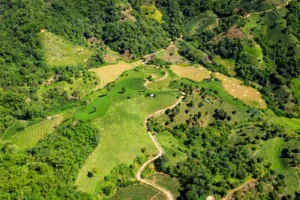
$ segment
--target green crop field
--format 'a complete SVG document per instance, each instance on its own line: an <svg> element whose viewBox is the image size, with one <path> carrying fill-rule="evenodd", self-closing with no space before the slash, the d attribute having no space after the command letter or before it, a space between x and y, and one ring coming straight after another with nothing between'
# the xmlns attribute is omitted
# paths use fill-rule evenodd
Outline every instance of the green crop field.
<svg viewBox="0 0 300 200"><path fill-rule="evenodd" d="M34 146L41 140L46 136L54 131L57 126L62 122L63 118L64 117L57 115L59 116L55 116L50 120L48 120L48 119L34 125L30 126L24 130L19 132L10 138L11 141L17 145L22 148L30 148Z"/></svg>
<svg viewBox="0 0 300 200"><path fill-rule="evenodd" d="M47 63L51 66L61 66L74 65L78 65L86 63L88 59L92 54L93 52L86 48L87 47L80 46L76 46L72 44L64 39L52 33L45 31L44 31L40 33L40 37L45 51L45 55Z"/></svg>
<svg viewBox="0 0 300 200"><path fill-rule="evenodd" d="M35 124L39 123L42 120L37 120L39 119L33 121L29 121L19 120L13 123L4 133L1 138L3 140L7 140L9 139L19 131Z"/></svg>
<svg viewBox="0 0 300 200"><path fill-rule="evenodd" d="M119 189L116 194L112 197L111 196L110 200L125 200L123 199L130 200L142 200L140 199L147 200L166 200L166 197L160 192L150 187L143 185L139 185L133 185L123 188Z"/></svg>
<svg viewBox="0 0 300 200"><path fill-rule="evenodd" d="M155 111L171 105L176 101L177 91L150 91L156 96L153 98L145 97L143 83L143 79L151 75L157 79L163 76L160 69L148 67L139 67L134 70L129 71L124 73L123 76L112 85L112 90L105 96L98 97L99 93L95 93L96 99L91 102L86 106L78 109L75 113L75 117L79 119L91 119L96 118L95 123L100 129L100 143L87 160L85 164L80 171L76 181L79 190L95 193L100 186L104 176L108 175L113 168L122 163L131 164L136 157L143 154L141 151L142 148L146 148L146 154L151 155L155 154L157 150L145 129L144 125L144 121L147 115ZM90 179L86 174L94 168L98 170L98 174ZM122 88L126 86L126 92L122 93ZM93 113L93 107L97 106L97 111Z"/></svg>
<svg viewBox="0 0 300 200"><path fill-rule="evenodd" d="M175 198L175 199L180 196L179 189L180 191L180 186L178 181L174 178L172 178L169 176L165 174L155 174L149 177L148 178L148 179L153 181L159 185L167 189L172 193Z"/></svg>

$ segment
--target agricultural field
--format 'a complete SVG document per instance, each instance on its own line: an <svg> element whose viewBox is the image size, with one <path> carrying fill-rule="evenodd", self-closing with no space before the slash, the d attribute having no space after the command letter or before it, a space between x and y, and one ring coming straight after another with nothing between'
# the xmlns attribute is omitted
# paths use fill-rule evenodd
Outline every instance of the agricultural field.
<svg viewBox="0 0 300 200"><path fill-rule="evenodd" d="M192 35L199 31L200 32L207 30L211 30L216 27L218 22L216 14L215 14L211 11L207 11L203 13L202 13L194 19L189 22L185 27L186 32L191 35Z"/></svg>
<svg viewBox="0 0 300 200"><path fill-rule="evenodd" d="M180 187L179 183L175 178L171 178L171 177L165 174L162 174L158 173L153 175L147 178L150 180L151 180L156 183L172 192L172 193L175 198L179 197L180 193L179 194Z"/></svg>
<svg viewBox="0 0 300 200"><path fill-rule="evenodd" d="M88 59L92 56L93 52L85 47L81 46L76 46L62 38L56 35L45 30L42 30L40 34L41 41L44 48L46 60L49 65L52 66L59 66L82 65L86 63Z"/></svg>
<svg viewBox="0 0 300 200"><path fill-rule="evenodd" d="M144 185L138 184L140 185L133 185L123 188L119 189L115 195L112 197L108 199L113 200L125 200L123 199L130 200L137 200L141 199L146 200L166 200L166 197L160 192L150 187Z"/></svg>
<svg viewBox="0 0 300 200"><path fill-rule="evenodd" d="M128 72L117 81L107 96L111 99L110 107L102 104L91 102L91 105L99 105L95 112L98 117L102 117L95 120L95 125L100 128L100 135L101 139L99 144L92 154L88 158L85 164L80 171L76 181L79 190L95 193L103 183L104 176L108 175L112 169L122 163L131 164L136 157L144 154L153 155L157 153L156 148L150 139L143 125L145 119L148 114L172 104L176 99L178 92L174 91L151 91L155 96L154 98L146 97L144 92L143 79L156 74L158 79L162 75L159 69L148 67L142 67ZM75 117L82 117L87 120L90 106L88 104L84 110L79 109L75 113ZM94 177L90 178L86 174L93 169L97 169L98 173ZM126 87L126 91L122 92L122 87ZM147 149L143 154L141 150L143 148ZM91 113L91 118L97 117ZM109 107L105 113L101 112ZM104 105L105 109L101 108ZM83 113L86 109L86 114Z"/></svg>
<svg viewBox="0 0 300 200"><path fill-rule="evenodd" d="M235 78L231 78L224 75L220 73L213 73L213 74L205 68L203 67L199 67L199 68L191 66L187 67L173 66L171 68L175 74L182 78L186 78L199 82L204 80L205 79L210 79L211 77L216 78L222 81L222 84L224 88L230 95L243 101L249 105L252 106L260 108L266 108L267 106L265 102L262 98L260 93L255 89L247 86L243 86L241 81Z"/></svg>
<svg viewBox="0 0 300 200"><path fill-rule="evenodd" d="M2 134L1 140L7 140L9 139L19 131L24 129L35 124L40 122L42 120L28 121L23 120L19 120L15 122L7 129L6 130L3 135Z"/></svg>
<svg viewBox="0 0 300 200"><path fill-rule="evenodd" d="M230 95L243 101L249 105L255 107L264 109L268 107L267 106L262 96L257 90L253 88L248 86L244 86L242 81L238 80L239 79L229 77L219 73L215 73L214 72L213 77L218 79L222 81L222 84L224 88Z"/></svg>
<svg viewBox="0 0 300 200"><path fill-rule="evenodd" d="M97 76L98 76L100 80L100 84L94 89L96 90L101 89L109 83L114 81L125 71L130 70L142 64L140 61L139 61L132 63L127 63L123 61L120 62L116 64L105 66L98 68L91 69L90 71L95 72Z"/></svg>
<svg viewBox="0 0 300 200"><path fill-rule="evenodd" d="M202 66L193 66L183 67L176 65L172 65L174 66L171 66L172 71L177 75L182 78L186 78L190 79L194 81L198 81L199 82L205 80L203 79L208 79L212 76L210 76L211 72L210 72L205 68Z"/></svg>
<svg viewBox="0 0 300 200"><path fill-rule="evenodd" d="M11 141L20 147L25 149L34 147L38 142L47 136L47 135L52 133L58 126L63 120L63 116L58 115L51 118L52 119L47 119L38 123L28 127L12 136L10 139Z"/></svg>

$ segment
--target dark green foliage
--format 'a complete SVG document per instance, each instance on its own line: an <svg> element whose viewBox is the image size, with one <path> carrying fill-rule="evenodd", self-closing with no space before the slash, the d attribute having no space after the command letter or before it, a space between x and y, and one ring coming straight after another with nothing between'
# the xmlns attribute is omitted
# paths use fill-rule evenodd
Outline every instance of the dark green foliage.
<svg viewBox="0 0 300 200"><path fill-rule="evenodd" d="M157 22L149 20L142 20L135 23L129 22L120 22L109 24L103 29L103 34L104 42L110 46L114 50L123 53L128 50L137 57L143 56L143 55L155 52L161 48L165 47L170 43L166 40L167 34L161 27Z"/></svg>
<svg viewBox="0 0 300 200"><path fill-rule="evenodd" d="M223 196L226 194L228 189L233 187L225 180L230 177L242 180L253 173L257 173L258 167L255 160L249 160L247 153L242 147L229 145L228 136L230 129L222 124L218 124L216 127L200 128L194 127L190 129L188 126L182 125L176 127L172 130L172 134L180 140L183 131L187 135L183 142L187 148L191 150L187 160L179 163L173 167L166 167L165 163L169 162L167 157L162 157L155 162L158 169L177 177L181 183L184 189L181 194L183 199L191 199L207 197L207 195L212 194ZM222 176L222 180L218 181L214 181L214 176ZM221 135L218 134L222 128Z"/></svg>
<svg viewBox="0 0 300 200"><path fill-rule="evenodd" d="M1 147L0 156L0 170L2 173L0 187L0 199L6 199L10 198L15 199L23 198L24 199L93 199L92 195L76 191L73 185L78 171L87 157L97 145L98 141L98 131L94 126L89 123L80 122L75 126L69 125L59 128L56 132L37 144L34 148L26 152L24 150L16 149L13 145L7 144Z"/></svg>

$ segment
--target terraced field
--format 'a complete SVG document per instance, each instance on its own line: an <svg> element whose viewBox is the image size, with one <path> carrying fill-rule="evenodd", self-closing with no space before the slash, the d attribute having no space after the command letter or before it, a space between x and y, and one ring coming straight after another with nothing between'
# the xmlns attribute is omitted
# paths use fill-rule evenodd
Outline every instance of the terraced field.
<svg viewBox="0 0 300 200"><path fill-rule="evenodd" d="M31 148L33 147L41 140L46 136L54 131L57 126L62 122L63 118L62 116L58 115L53 117L51 118L53 119L47 119L37 124L33 125L18 133L11 138L11 141L17 145L22 148Z"/></svg>
<svg viewBox="0 0 300 200"><path fill-rule="evenodd" d="M112 86L111 91L103 90L94 94L96 98L87 105L76 110L74 116L79 119L94 119L94 124L100 128L100 143L94 151L88 158L85 164L80 171L76 181L79 190L95 193L101 186L104 176L108 175L113 168L122 163L131 164L136 157L143 154L141 149L146 148L145 154L152 155L156 154L157 150L150 138L144 127L144 121L147 115L155 111L168 106L175 102L178 92L173 90L157 91L150 91L156 96L153 98L145 97L144 84L143 80L151 75L154 79L161 79L164 75L161 70L151 67L139 67L123 74ZM94 177L90 178L86 174L93 169L96 169L98 172ZM123 87L126 87L126 91L122 92ZM97 107L96 111L93 111L94 107Z"/></svg>

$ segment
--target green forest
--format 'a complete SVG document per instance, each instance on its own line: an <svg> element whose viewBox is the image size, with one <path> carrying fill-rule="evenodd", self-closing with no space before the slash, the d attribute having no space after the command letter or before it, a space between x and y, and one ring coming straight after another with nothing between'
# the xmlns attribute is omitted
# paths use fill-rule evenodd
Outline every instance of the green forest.
<svg viewBox="0 0 300 200"><path fill-rule="evenodd" d="M295 0L89 0L2 0L0 7L0 199L153 199L168 199L165 192L138 179L136 174L147 160L153 159L141 172L142 180L149 180L172 193L174 199L205 199L211 196L216 199L300 199L300 9L300 2ZM162 147L162 155L154 159ZM166 177L160 180L162 172Z"/></svg>

